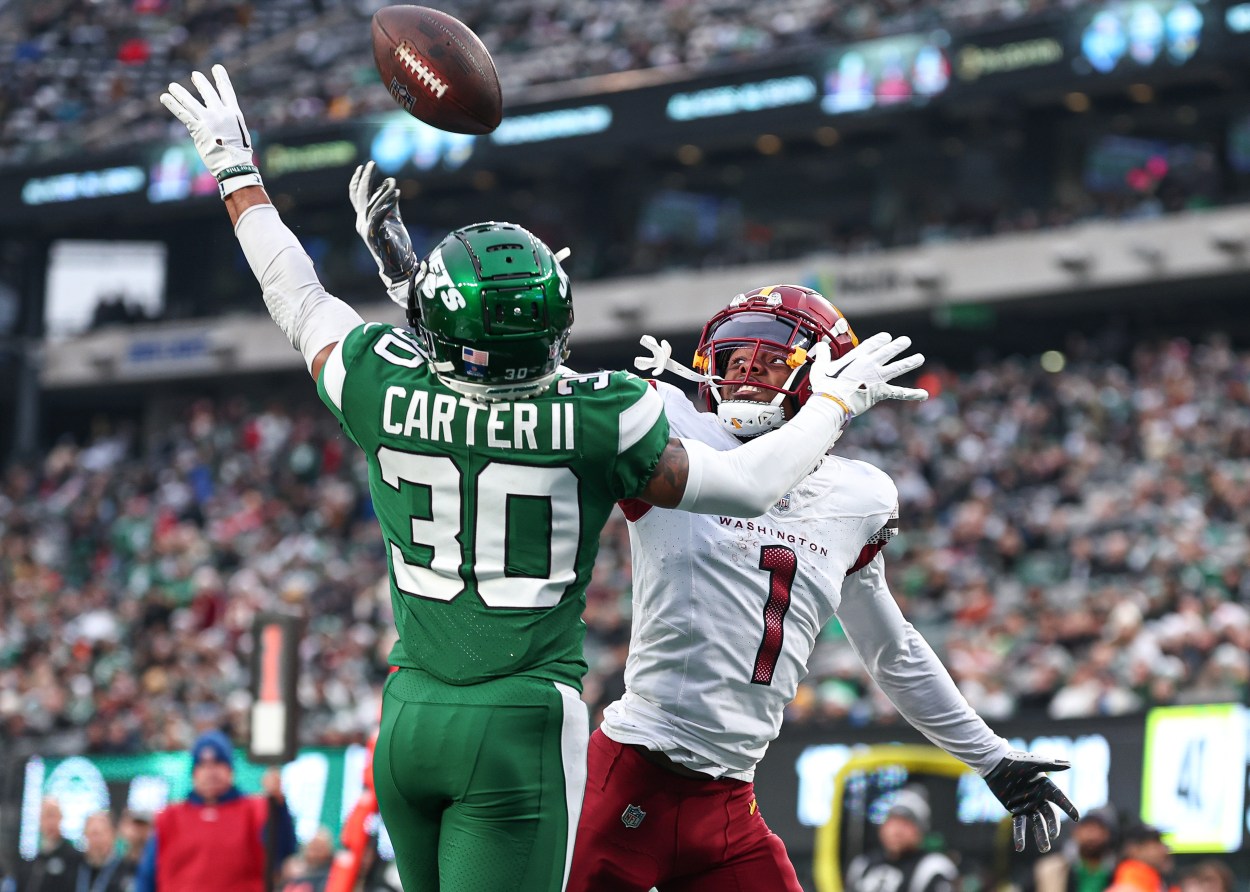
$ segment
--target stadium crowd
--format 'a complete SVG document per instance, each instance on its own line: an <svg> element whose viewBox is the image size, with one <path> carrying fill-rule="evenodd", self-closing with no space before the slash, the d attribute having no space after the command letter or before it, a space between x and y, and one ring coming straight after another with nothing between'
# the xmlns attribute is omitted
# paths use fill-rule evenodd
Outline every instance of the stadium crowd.
<svg viewBox="0 0 1250 892"><path fill-rule="evenodd" d="M369 19L380 0L12 0L0 5L0 163L18 163L170 137L170 123L153 100L168 82L191 68L226 62L247 102L249 125L264 132L306 120L342 119L392 107L387 93L377 90L369 41ZM807 43L845 41L944 25L970 26L1078 5L1085 0L861 0L832 4L816 0L662 0L455 0L440 7L475 28L495 56L504 91L511 101L522 100L533 86L643 69L669 69L684 75Z"/></svg>
<svg viewBox="0 0 1250 892"><path fill-rule="evenodd" d="M907 613L937 648L973 705L989 719L1039 712L1061 717L1130 713L1152 704L1245 699L1250 675L1250 356L1215 338L1199 344L1176 340L1134 348L1126 365L1077 344L1063 370L1043 371L1036 358L989 361L967 375L934 368L921 381L934 396L922 406L880 407L854 423L837 448L887 469L900 488L903 528L886 553L892 588ZM199 401L143 438L134 427L101 422L85 443L60 442L36 464L11 464L0 477L0 733L6 741L36 740L43 751L123 752L184 749L199 731L225 725L241 740L247 722L249 633L258 610L302 611L310 620L302 649L303 741L327 745L364 740L374 727L392 634L385 560L366 494L364 462L318 405L275 403L255 409L240 399ZM630 561L626 523L617 516L606 529L587 602L587 698L594 714L619 693L630 624ZM897 718L869 680L834 622L825 630L787 722L859 723Z"/></svg>

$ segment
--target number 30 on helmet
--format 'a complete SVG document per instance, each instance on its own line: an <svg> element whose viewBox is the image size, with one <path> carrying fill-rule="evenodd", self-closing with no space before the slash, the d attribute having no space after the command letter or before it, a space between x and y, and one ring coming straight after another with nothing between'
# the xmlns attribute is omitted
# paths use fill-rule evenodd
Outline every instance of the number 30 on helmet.
<svg viewBox="0 0 1250 892"><path fill-rule="evenodd" d="M763 287L735 297L704 326L693 362L696 371L715 378L726 376L730 356L746 348L753 350L751 362L763 351L784 356L793 371L781 386L758 385L777 394L769 403L724 402L721 390L714 381L702 384L700 390L709 410L717 412L725 423L732 414L734 433L739 436L754 436L784 424L783 405L788 397L793 399L792 413L812 395L807 373L807 353L820 341L828 342L833 358L841 357L859 343L843 314L819 293L806 287L782 284Z"/></svg>
<svg viewBox="0 0 1250 892"><path fill-rule="evenodd" d="M442 240L425 259L423 271L414 281L409 300L409 321L420 338L438 376L450 388L469 397L484 400L524 399L543 392L557 376L560 365L568 355L568 342L573 320L570 280L551 251L542 241L516 224L489 222L458 229Z"/></svg>

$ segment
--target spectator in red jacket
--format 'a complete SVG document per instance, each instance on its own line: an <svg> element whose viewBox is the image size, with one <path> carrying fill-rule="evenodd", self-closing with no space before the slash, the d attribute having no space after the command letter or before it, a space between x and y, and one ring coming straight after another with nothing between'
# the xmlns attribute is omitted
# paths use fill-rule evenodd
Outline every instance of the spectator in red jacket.
<svg viewBox="0 0 1250 892"><path fill-rule="evenodd" d="M169 805L156 817L154 833L148 843L137 878L136 892L263 892L266 887L266 870L274 870L297 849L293 821L283 797L277 770L268 771L264 779L265 797L246 796L234 785L233 748L228 738L217 730L199 736L192 748L192 792L184 802ZM269 829L276 834L275 862L267 866L266 837Z"/></svg>
<svg viewBox="0 0 1250 892"><path fill-rule="evenodd" d="M1172 869L1173 861L1171 851L1158 829L1150 825L1138 824L1128 829L1124 835L1122 845L1122 858L1113 877L1112 888L1124 892L1167 892L1171 888L1165 879Z"/></svg>

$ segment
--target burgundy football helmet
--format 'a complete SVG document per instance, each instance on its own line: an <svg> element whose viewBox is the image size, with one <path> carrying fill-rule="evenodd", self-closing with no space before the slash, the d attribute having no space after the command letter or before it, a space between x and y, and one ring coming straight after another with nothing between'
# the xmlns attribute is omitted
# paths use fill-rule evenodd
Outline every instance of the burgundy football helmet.
<svg viewBox="0 0 1250 892"><path fill-rule="evenodd" d="M744 348L751 348L750 365L764 354L783 356L792 371L782 386L752 381L759 389L775 391L776 395L770 402L724 399L716 380L701 384L700 389L709 410L715 411L727 428L738 437L752 437L780 426L784 422L783 405L788 397L793 399L792 412L802 406L812 394L807 372L807 355L815 343L828 342L833 358L841 357L859 343L846 318L817 291L797 285L772 285L739 295L705 324L693 362L694 370L717 379L727 376L730 357Z"/></svg>

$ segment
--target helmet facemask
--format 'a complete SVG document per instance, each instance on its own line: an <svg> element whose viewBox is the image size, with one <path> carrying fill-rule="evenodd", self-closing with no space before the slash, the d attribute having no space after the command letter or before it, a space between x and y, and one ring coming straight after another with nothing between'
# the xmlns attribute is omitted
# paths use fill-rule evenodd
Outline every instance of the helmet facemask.
<svg viewBox="0 0 1250 892"><path fill-rule="evenodd" d="M696 362L706 367L702 370L717 380L704 385L720 419L736 437L750 438L781 426L799 408L799 391L806 382L806 354L819 335L765 314L742 314L726 320L699 351ZM735 398L735 394L743 389L753 392L751 397ZM767 401L758 398L759 392L773 395ZM777 377L781 369L786 373L784 378Z"/></svg>

